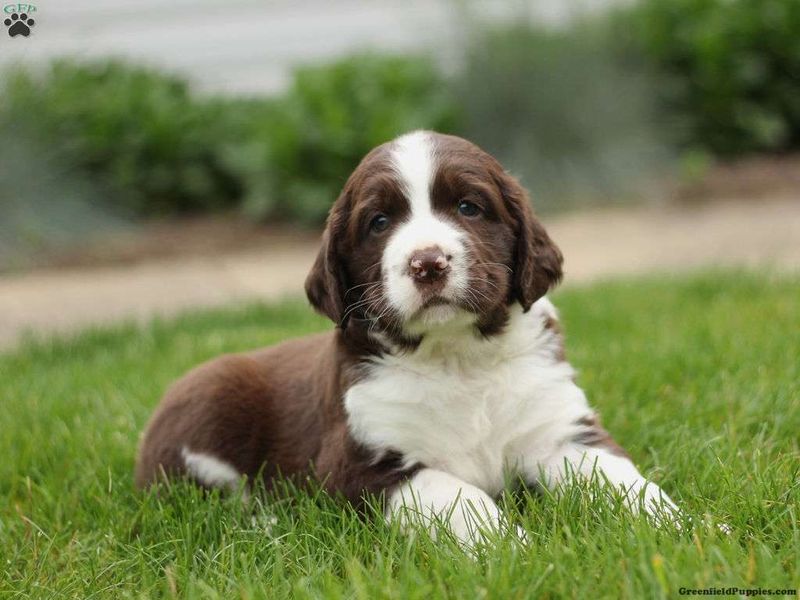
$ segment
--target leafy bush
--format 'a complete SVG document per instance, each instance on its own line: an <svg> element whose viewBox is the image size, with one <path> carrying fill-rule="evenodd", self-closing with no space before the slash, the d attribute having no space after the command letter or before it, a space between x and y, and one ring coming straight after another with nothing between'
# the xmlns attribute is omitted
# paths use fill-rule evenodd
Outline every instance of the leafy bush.
<svg viewBox="0 0 800 600"><path fill-rule="evenodd" d="M59 60L43 73L7 72L0 83L0 135L17 147L43 149L50 171L65 170L82 190L89 181L94 189L86 196L132 215L158 215L240 208L253 217L319 224L354 166L372 147L410 129L425 128L456 132L469 137L493 153L533 189L539 206L562 206L572 200L613 199L633 193L671 158L674 140L691 150L686 156L800 149L800 3L795 0L645 0L619 11L616 30L609 30L604 19L575 21L554 30L526 25L529 19L493 26L478 23L469 31L462 69L453 77L445 80L429 58L359 54L327 65L297 69L289 90L273 99L221 99L196 97L182 78L115 61L92 63ZM0 196L0 216L20 213L6 196ZM25 206L44 206L58 199L42 192L41 202L24 200ZM669 131L663 125L665 113L670 116ZM29 186L33 196L44 186Z"/></svg>
<svg viewBox="0 0 800 600"><path fill-rule="evenodd" d="M465 135L494 154L532 189L536 206L544 209L595 201L615 201L639 193L641 185L670 160L671 152L654 110L656 95L653 82L642 70L619 59L605 19L580 20L560 29L525 24L528 19L519 18L511 25L473 25L463 71L456 82L456 94L463 104Z"/></svg>
<svg viewBox="0 0 800 600"><path fill-rule="evenodd" d="M61 247L81 242L97 231L120 232L127 226L127 221L109 207L89 177L59 162L46 146L34 144L0 125L0 140L8 140L12 142L0 143L0 271L24 268L35 262L37 254L43 251L56 251Z"/></svg>
<svg viewBox="0 0 800 600"><path fill-rule="evenodd" d="M220 103L194 101L184 80L146 69L117 62L83 64L62 60L54 63L43 77L20 71L7 74L0 102L0 122L17 137L30 139L49 148L52 154L69 166L89 173L113 204L135 214L160 214L218 209L233 204L240 194L240 183L223 162L220 150L223 139L235 135L224 124L226 112Z"/></svg>
<svg viewBox="0 0 800 600"><path fill-rule="evenodd" d="M325 66L298 69L290 90L276 99L218 100L194 97L185 80L121 62L82 63L60 60L41 76L21 71L8 73L0 91L0 131L5 137L47 148L52 160L91 177L111 206L136 215L156 215L217 210L241 205L250 216L320 224L349 173L372 147L412 128L453 129L456 114L438 73L427 58L359 55Z"/></svg>
<svg viewBox="0 0 800 600"><path fill-rule="evenodd" d="M321 222L348 176L365 154L375 146L409 130L425 128L451 132L457 122L457 115L444 83L430 60L420 57L400 57L366 54L349 57L329 65L297 69L289 91L262 113L260 122L253 123L256 145L250 149L250 158L243 162L251 166L244 209L251 214L310 222Z"/></svg>
<svg viewBox="0 0 800 600"><path fill-rule="evenodd" d="M672 77L674 85L666 98L669 107L677 112L684 144L709 150L723 156L758 151L781 151L800 148L800 3L796 0L645 0L623 15L620 31L625 39L657 67Z"/></svg>

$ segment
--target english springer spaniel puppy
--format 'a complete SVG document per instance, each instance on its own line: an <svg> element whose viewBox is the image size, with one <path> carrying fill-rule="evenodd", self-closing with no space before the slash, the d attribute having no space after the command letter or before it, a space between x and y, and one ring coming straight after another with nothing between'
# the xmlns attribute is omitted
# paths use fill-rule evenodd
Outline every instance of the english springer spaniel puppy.
<svg viewBox="0 0 800 600"><path fill-rule="evenodd" d="M492 157L465 139L418 130L373 149L353 172L331 210L319 254L305 284L310 304L337 324L335 330L246 353L223 356L198 367L173 385L154 415L143 438L136 471L137 484L145 487L166 477L186 476L205 486L236 487L242 479L264 478L267 488L275 477L316 478L327 490L361 507L370 494L384 499L386 517L447 528L466 545L477 542L485 532L506 526L495 500L510 478L556 489L577 480L595 477L623 494L629 507L678 523L677 507L655 484L647 481L602 426L574 379L574 370L565 360L557 313L545 294L562 276L562 255L531 210L525 190Z"/></svg>

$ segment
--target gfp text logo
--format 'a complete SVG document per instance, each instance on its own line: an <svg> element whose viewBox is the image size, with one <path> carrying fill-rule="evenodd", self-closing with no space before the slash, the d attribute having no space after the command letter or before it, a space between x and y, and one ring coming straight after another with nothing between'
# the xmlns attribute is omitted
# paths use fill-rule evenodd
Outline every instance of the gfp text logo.
<svg viewBox="0 0 800 600"><path fill-rule="evenodd" d="M22 36L27 38L31 33L35 24L32 14L38 11L36 5L25 3L3 4L3 12L6 18L3 21L10 37Z"/></svg>

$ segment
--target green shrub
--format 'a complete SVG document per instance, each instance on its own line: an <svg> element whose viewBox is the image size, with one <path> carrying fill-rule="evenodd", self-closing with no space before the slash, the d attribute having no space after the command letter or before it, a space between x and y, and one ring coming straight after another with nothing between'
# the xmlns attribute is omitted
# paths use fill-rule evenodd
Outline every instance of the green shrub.
<svg viewBox="0 0 800 600"><path fill-rule="evenodd" d="M800 148L800 3L796 0L643 0L640 4L625 12L622 19L621 36L648 60L672 78L673 86L665 100L679 118L684 145L706 149L723 156L759 151L782 151Z"/></svg>
<svg viewBox="0 0 800 600"><path fill-rule="evenodd" d="M47 148L53 161L90 177L110 206L135 215L160 215L217 210L241 206L251 216L320 224L349 173L373 146L414 128L453 129L456 113L436 69L427 58L358 55L324 66L298 69L290 90L276 98L220 100L197 98L182 79L118 62L83 63L59 60L41 75L20 71L7 73L0 89L0 132L6 138Z"/></svg>
<svg viewBox="0 0 800 600"><path fill-rule="evenodd" d="M465 135L495 155L532 190L536 207L547 209L559 208L580 203L619 201L641 193L642 186L671 160L671 152L654 110L657 96L653 82L643 71L619 59L606 20L579 20L559 29L528 25L531 20L520 17L512 24L489 26L479 22L471 27L464 69L456 82L456 95L463 104Z"/></svg>
<svg viewBox="0 0 800 600"><path fill-rule="evenodd" d="M59 60L40 76L22 71L7 73L0 97L0 125L18 139L27 138L48 148L50 153L69 167L89 174L111 204L128 212L143 215L212 210L232 205L240 195L240 183L223 162L220 149L225 137L235 136L224 123L226 112L222 103L195 101L183 80L143 68L117 62L81 63Z"/></svg>
<svg viewBox="0 0 800 600"><path fill-rule="evenodd" d="M329 65L301 68L296 71L290 89L267 110L263 110L260 122L254 124L254 142L249 149L240 147L237 160L250 166L245 209L249 214L316 223L321 222L351 172L370 149L406 131L422 128L451 131L457 123L457 114L444 82L430 60L424 57L402 57L365 54L349 57Z"/></svg>
<svg viewBox="0 0 800 600"><path fill-rule="evenodd" d="M59 248L84 241L97 231L122 232L128 225L127 220L103 202L103 196L88 176L58 161L46 146L34 144L0 124L0 227L0 272L27 268L36 262L37 255L43 252L56 252Z"/></svg>

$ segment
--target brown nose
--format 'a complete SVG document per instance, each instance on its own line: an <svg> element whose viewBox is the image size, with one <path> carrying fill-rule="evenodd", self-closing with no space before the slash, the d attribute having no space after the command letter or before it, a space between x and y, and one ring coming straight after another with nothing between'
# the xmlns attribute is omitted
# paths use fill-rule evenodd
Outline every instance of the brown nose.
<svg viewBox="0 0 800 600"><path fill-rule="evenodd" d="M421 250L415 251L412 255L409 261L409 273L416 282L423 283L429 283L438 280L449 271L449 257L445 255L439 247L432 247Z"/></svg>

